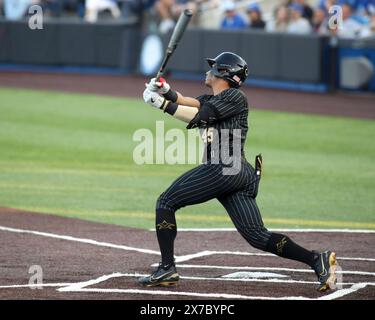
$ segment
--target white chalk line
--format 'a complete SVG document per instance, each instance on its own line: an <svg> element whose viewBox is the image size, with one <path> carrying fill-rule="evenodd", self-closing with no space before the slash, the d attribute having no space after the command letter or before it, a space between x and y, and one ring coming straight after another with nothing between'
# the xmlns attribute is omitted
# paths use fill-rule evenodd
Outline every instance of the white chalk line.
<svg viewBox="0 0 375 320"><path fill-rule="evenodd" d="M109 275L105 275L95 279L81 282L73 283L49 283L35 284L13 285L8 285L0 286L0 289L20 288L47 287L62 287L58 291L62 292L66 292L78 290L90 286L100 283L112 278L119 277L140 277L147 276L147 274L135 273L114 273ZM272 278L268 279L234 278L226 278L222 277L216 278L210 277L188 276L180 276L181 279L189 280L210 281L221 281L244 282L258 282L281 283L306 284L320 284L316 281L309 281L286 279L280 279ZM352 282L347 282L343 283L337 283L337 285L354 285L360 283ZM375 282L365 282L360 284L372 285L375 286Z"/></svg>
<svg viewBox="0 0 375 320"><path fill-rule="evenodd" d="M340 260L357 261L362 261L375 262L375 258L367 258L351 257L338 257L335 259Z"/></svg>
<svg viewBox="0 0 375 320"><path fill-rule="evenodd" d="M131 289L113 289L91 288L86 288L87 286L91 286L103 282L112 278L121 277L134 277L145 276L144 274L130 273L112 273L114 274L105 275L92 280L75 283L58 283L44 284L38 285L44 287L57 287L64 286L56 290L60 292L74 292L97 293L114 293L133 294L154 295L158 296L163 295L174 296L184 296L210 298L238 299L255 300L333 300L348 295L366 287L368 285L375 286L375 283L346 283L342 285L353 285L349 288L341 289L328 295L313 299L305 297L299 296L270 297L264 296L249 296L236 294L218 293L205 293L191 292L175 291ZM181 279L193 280L197 280L238 281L251 281L251 279L241 279L215 278L195 277L182 276ZM0 288L21 288L33 286L34 285L15 285L11 286L1 286ZM314 282L304 282L306 283L317 284ZM276 283L280 281L272 281ZM253 280L261 280L259 279L252 279Z"/></svg>
<svg viewBox="0 0 375 320"><path fill-rule="evenodd" d="M210 281L214 281L235 282L265 282L278 283L309 284L319 284L318 282L308 281L302 281L287 279L288 280L283 280L274 278L270 279L249 279L221 278L208 277L194 276L180 276L180 279L189 280ZM125 273L127 274L122 274L123 277L141 277L146 276L149 274L131 273Z"/></svg>
<svg viewBox="0 0 375 320"><path fill-rule="evenodd" d="M313 269L299 269L289 268L267 267L260 267L238 266L224 266L212 265L192 264L177 264L176 267L179 268L190 268L207 269L211 269L234 270L247 270L280 271L292 272L305 273L314 273ZM375 272L357 271L350 271L344 270L346 271L337 271L337 274L362 275L365 276L375 276ZM159 264L152 264L152 267L155 267Z"/></svg>
<svg viewBox="0 0 375 320"><path fill-rule="evenodd" d="M153 290L129 289L98 289L94 288L80 289L73 292L98 293L112 293L135 294L149 295L162 296L185 296L189 297L212 298L234 299L253 300L333 300L354 293L359 290L366 287L366 284L357 284L348 289L342 289L335 292L329 295L323 297L315 298L311 298L300 296L269 297L265 296L248 296L235 294L215 293L199 293L191 292L175 291Z"/></svg>
<svg viewBox="0 0 375 320"><path fill-rule="evenodd" d="M31 234L41 236L53 238L62 240L73 241L82 243L111 248L124 250L129 251L134 251L142 253L151 254L160 256L160 252L153 250L120 245L115 244L106 242L102 242L90 239L82 238L75 237L67 235L61 235L52 233L29 230L24 229L12 228L4 226L0 226L0 230L10 232ZM175 256L176 262L181 262L190 260L195 258L217 254L230 254L237 255L260 256L271 256L278 257L274 255L267 253L236 252L226 251L206 251L198 252L198 253L179 256ZM338 260L347 260L370 261L375 261L374 258L343 257L342 257L337 257Z"/></svg>
<svg viewBox="0 0 375 320"><path fill-rule="evenodd" d="M72 285L74 283L42 283L40 284L33 284L15 285L8 285L0 286L0 289L5 289L22 288L29 288L48 287L63 287Z"/></svg>
<svg viewBox="0 0 375 320"><path fill-rule="evenodd" d="M367 229L320 229L310 228L306 229L296 228L297 229L291 228L270 228L267 230L274 232L285 232L308 233L312 233L316 232L323 233L375 233L375 230ZM181 232L238 232L237 228L179 228L178 231ZM154 228L149 229L149 231L155 232Z"/></svg>
<svg viewBox="0 0 375 320"><path fill-rule="evenodd" d="M197 253L180 256L176 257L175 255L175 262L182 262L197 258L207 256L214 254L212 252L214 251L200 251L202 252L197 252Z"/></svg>
<svg viewBox="0 0 375 320"><path fill-rule="evenodd" d="M13 228L2 226L0 226L0 230L11 232L32 234L40 236L49 237L64 240L79 242L94 245L130 251L135 251L148 254L159 255L161 254L157 251L114 244L110 243L102 242L90 239L80 238L69 236L37 231ZM203 294L187 292L181 292L176 295L181 295L205 297L217 297L239 299L243 298L254 299L263 299L272 300L276 298L272 297L259 297L224 294L220 296L222 294ZM113 290L117 292L154 294L156 293L151 293L147 290L128 289L88 289L76 287L76 290L80 291L99 292L113 292ZM366 285L361 283L352 286L357 286L350 289L341 289L346 291L337 290L336 295L337 295L339 291L344 293L339 293L345 295L356 291L362 288L361 286ZM202 256L202 252L196 254L177 257L176 258L184 259L182 258L193 259L190 257L197 257L198 254ZM280 299L309 299L304 297L283 297ZM45 284L45 286L57 286L54 284ZM90 282L95 284L97 280L90 280ZM108 279L106 275L100 278ZM161 291L161 294L166 294L166 291ZM206 251L203 256L208 254ZM72 287L70 285L64 288ZM170 292L176 294L176 292L172 291ZM360 259L366 259L365 257ZM295 272L295 269L291 270ZM29 288L29 285L25 286ZM328 296L324 297L328 299ZM72 285L76 286L77 284ZM101 280L100 282L105 280Z"/></svg>
<svg viewBox="0 0 375 320"><path fill-rule="evenodd" d="M30 234L47 237L63 240L72 241L88 244L104 247L119 249L130 251L134 251L142 253L157 255L160 255L160 252L152 250L133 247L98 241L90 239L73 237L74 236L61 235L50 233L30 230L11 228L3 226L0 226L0 230L18 233L23 233Z"/></svg>
<svg viewBox="0 0 375 320"><path fill-rule="evenodd" d="M343 297L352 293L354 293L359 290L364 288L369 285L373 285L374 284L362 283L356 283L358 284L354 284L352 287L339 290L336 291L327 296L323 296L318 299L319 300L332 300Z"/></svg>
<svg viewBox="0 0 375 320"><path fill-rule="evenodd" d="M332 300L355 292L369 285L375 285L375 283L358 283L354 284L349 288L338 290L330 294L317 298L310 298L299 296L272 297L262 296L249 296L236 294L218 293L202 293L194 292L174 291L162 290L146 289L148 290L140 289L114 289L92 288L86 288L86 286L100 283L111 278L126 276L130 276L134 277L143 275L139 274L129 274L113 273L115 274L106 275L93 280L79 283L63 288L57 290L61 292L80 292L103 293L112 293L135 294L151 295L184 296L210 298L238 299L255 300ZM213 280L210 277L209 280Z"/></svg>
<svg viewBox="0 0 375 320"><path fill-rule="evenodd" d="M63 235L51 233L32 230L13 228L4 226L0 226L0 230L3 231L18 233L30 234L39 236L48 237L61 240L71 241L104 247L124 250L129 251L134 251L147 254L159 255L160 257L160 252L158 251L147 249L133 247L115 244L106 242L102 242L90 239L74 237L73 236ZM175 256L177 259L186 257L184 256Z"/></svg>
<svg viewBox="0 0 375 320"><path fill-rule="evenodd" d="M203 298L213 298L234 299L257 300L308 300L307 298L301 297L281 297L277 298L257 296L248 296L235 294L213 293L201 293L191 292L175 291L153 290L131 289L107 289L85 288L76 290L73 292L98 293L112 293L135 294L151 295L160 296L169 296L167 297L176 296L198 297Z"/></svg>
<svg viewBox="0 0 375 320"><path fill-rule="evenodd" d="M66 287L58 289L57 291L62 292L67 292L79 290L85 288L85 287L94 285L105 281L109 279L117 277L121 277L123 275L120 273L111 273L113 274L105 275L104 275L98 278L87 281L82 282L74 283Z"/></svg>
<svg viewBox="0 0 375 320"><path fill-rule="evenodd" d="M206 256L217 255L232 255L253 256L275 257L279 258L278 256L270 253L256 253L250 252L228 251L216 251L206 250L193 254L192 254L176 257L176 262L182 262ZM375 258L370 258L348 257L337 257L337 260L361 261L366 261L375 262Z"/></svg>
<svg viewBox="0 0 375 320"><path fill-rule="evenodd" d="M293 280L291 279L281 279L273 278L267 279L245 278L233 278L215 277L217 278L212 277L190 276L180 276L180 279L188 280L211 281L244 282L254 282L277 283L300 284L310 284L317 285L320 283L316 281ZM117 273L116 276L121 277L141 277L148 276L148 274L132 273L125 273L121 274ZM354 285L359 283L357 282L347 282L343 283L337 283L337 285ZM362 282L368 285L374 285L375 287L375 282Z"/></svg>

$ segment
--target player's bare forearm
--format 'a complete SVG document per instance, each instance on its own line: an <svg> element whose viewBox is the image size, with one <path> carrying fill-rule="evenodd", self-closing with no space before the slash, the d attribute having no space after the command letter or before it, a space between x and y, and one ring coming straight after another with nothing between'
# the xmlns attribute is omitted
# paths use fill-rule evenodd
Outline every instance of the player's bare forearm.
<svg viewBox="0 0 375 320"><path fill-rule="evenodd" d="M191 106L179 105L176 104L177 106L174 112L173 113L166 111L169 113L175 118L181 121L188 123L195 117L198 112L198 108L192 107Z"/></svg>
<svg viewBox="0 0 375 320"><path fill-rule="evenodd" d="M177 94L177 99L176 103L180 105L191 107L199 108L200 107L200 103L199 100L196 99L191 97L186 97L181 94L182 93L176 92Z"/></svg>

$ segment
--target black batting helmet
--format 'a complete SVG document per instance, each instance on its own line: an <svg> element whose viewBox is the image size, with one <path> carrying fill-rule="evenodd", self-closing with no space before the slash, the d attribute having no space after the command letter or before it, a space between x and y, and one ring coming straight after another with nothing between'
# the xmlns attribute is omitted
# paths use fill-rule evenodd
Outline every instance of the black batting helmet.
<svg viewBox="0 0 375 320"><path fill-rule="evenodd" d="M224 79L228 81L232 87L239 88L243 83L246 79L248 75L248 67L246 61L238 55L231 52L223 52L213 59L207 58L207 61L210 66L212 71L215 76Z"/></svg>

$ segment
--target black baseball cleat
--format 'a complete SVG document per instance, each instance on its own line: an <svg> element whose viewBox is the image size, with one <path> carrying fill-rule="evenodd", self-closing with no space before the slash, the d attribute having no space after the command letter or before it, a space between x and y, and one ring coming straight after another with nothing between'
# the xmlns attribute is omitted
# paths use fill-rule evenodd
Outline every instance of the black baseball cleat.
<svg viewBox="0 0 375 320"><path fill-rule="evenodd" d="M317 290L321 292L324 292L328 290L333 288L337 281L336 270L337 265L336 262L336 252L327 251L319 253L316 252L315 263L313 268L318 278L320 284Z"/></svg>
<svg viewBox="0 0 375 320"><path fill-rule="evenodd" d="M138 283L139 283L144 286L150 287L159 286L176 286L179 279L179 275L177 272L175 265L171 265L166 268L160 263L157 269L149 276L143 277L138 279Z"/></svg>

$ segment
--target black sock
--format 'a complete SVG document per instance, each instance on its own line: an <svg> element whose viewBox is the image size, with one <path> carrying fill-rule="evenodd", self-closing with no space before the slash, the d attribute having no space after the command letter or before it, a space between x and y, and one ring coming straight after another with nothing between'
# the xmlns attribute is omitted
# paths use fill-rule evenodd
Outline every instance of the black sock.
<svg viewBox="0 0 375 320"><path fill-rule="evenodd" d="M267 251L275 254L282 257L303 262L313 268L314 262L314 256L315 256L314 252L308 250L300 246L293 241L288 237L284 235L276 233L272 233L267 245Z"/></svg>
<svg viewBox="0 0 375 320"><path fill-rule="evenodd" d="M175 213L171 211L164 209L156 209L156 232L159 245L161 253L163 267L166 268L169 266L174 265L174 241L176 237L177 233L177 229L175 217Z"/></svg>

